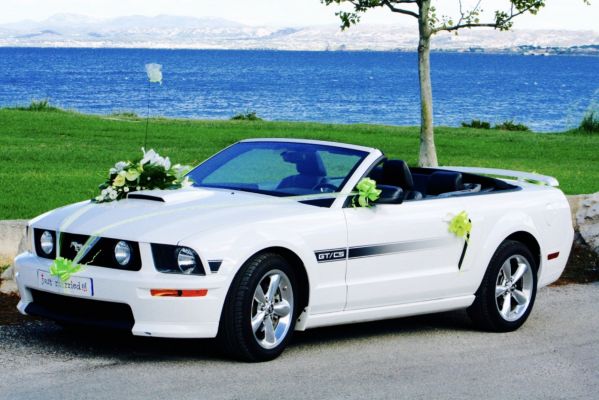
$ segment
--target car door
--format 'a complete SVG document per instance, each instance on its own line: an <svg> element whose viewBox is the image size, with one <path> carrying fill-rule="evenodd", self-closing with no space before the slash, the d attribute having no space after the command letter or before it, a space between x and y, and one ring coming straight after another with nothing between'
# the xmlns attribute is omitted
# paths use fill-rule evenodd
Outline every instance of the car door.
<svg viewBox="0 0 599 400"><path fill-rule="evenodd" d="M430 300L455 296L460 294L464 291L459 267L460 259L465 248L465 240L456 236L448 230L450 219L461 211L468 208L467 203L472 201L473 197L430 199L406 202L402 204L382 204L367 208L348 207L344 209L348 231L348 259L346 279L347 287L347 297L346 310L376 307Z"/></svg>

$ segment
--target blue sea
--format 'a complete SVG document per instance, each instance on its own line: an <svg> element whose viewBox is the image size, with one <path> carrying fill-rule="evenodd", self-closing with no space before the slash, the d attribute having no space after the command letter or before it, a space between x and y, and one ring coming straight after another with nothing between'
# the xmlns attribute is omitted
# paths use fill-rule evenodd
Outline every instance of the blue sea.
<svg viewBox="0 0 599 400"><path fill-rule="evenodd" d="M4 48L0 48L0 106L26 105L33 99L48 99L54 105L87 113L102 114L131 111L145 117L149 102L152 115L187 118L226 119L239 112L250 110L268 120L417 125L420 119L416 53L397 52L311 52L122 49ZM435 124L453 126L476 118L498 123L507 120L525 124L537 131L560 131L577 125L588 108L599 103L599 57L569 56L530 56L456 53L433 53L432 70ZM151 62L163 64L164 84L148 85L144 65Z"/></svg>

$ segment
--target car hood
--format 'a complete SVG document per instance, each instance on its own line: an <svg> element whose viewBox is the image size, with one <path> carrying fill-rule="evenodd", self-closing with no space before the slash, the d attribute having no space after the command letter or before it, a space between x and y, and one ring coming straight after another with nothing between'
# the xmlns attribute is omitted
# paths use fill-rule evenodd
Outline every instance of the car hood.
<svg viewBox="0 0 599 400"><path fill-rule="evenodd" d="M107 203L82 202L54 210L33 220L31 226L78 234L91 235L147 242L175 244L189 236L212 229L228 228L258 221L265 221L292 215L314 212L320 208L300 203L295 199L277 197L245 192L219 189L192 188L188 189L143 191L132 193L131 198Z"/></svg>

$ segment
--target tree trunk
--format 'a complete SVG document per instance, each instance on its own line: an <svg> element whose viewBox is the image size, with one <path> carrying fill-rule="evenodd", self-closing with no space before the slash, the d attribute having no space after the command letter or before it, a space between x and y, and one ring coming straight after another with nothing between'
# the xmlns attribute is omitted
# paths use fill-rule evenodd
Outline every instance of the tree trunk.
<svg viewBox="0 0 599 400"><path fill-rule="evenodd" d="M422 0L420 4L419 33L418 60L419 81L420 89L421 113L420 145L419 156L419 166L428 167L434 167L438 166L436 151L434 140L433 115L432 88L430 74L430 45L431 33L428 16L431 0Z"/></svg>

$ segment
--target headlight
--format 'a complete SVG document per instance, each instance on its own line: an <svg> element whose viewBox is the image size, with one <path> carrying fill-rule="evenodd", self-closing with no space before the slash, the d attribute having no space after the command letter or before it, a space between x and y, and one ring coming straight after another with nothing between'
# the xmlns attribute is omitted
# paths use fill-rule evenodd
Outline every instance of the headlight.
<svg viewBox="0 0 599 400"><path fill-rule="evenodd" d="M35 228L29 227L30 232L33 236L32 242L34 247L35 253L38 257L49 259L54 259L56 255L56 235L55 231Z"/></svg>
<svg viewBox="0 0 599 400"><path fill-rule="evenodd" d="M43 231L40 238L40 246L42 250L46 255L50 255L53 252L54 248L54 238L52 234L48 231Z"/></svg>
<svg viewBox="0 0 599 400"><path fill-rule="evenodd" d="M198 255L194 250L188 247L170 245L156 244L151 244L151 245L155 268L160 272L167 273L175 273L189 275L205 275L205 271Z"/></svg>
<svg viewBox="0 0 599 400"><path fill-rule="evenodd" d="M195 252L191 249L186 247L182 247L177 250L177 262L179 270L184 274L191 274L196 267L197 263Z"/></svg>
<svg viewBox="0 0 599 400"><path fill-rule="evenodd" d="M128 264L131 259L131 248L125 241L120 241L115 245L114 252L115 259L119 265L124 266Z"/></svg>

